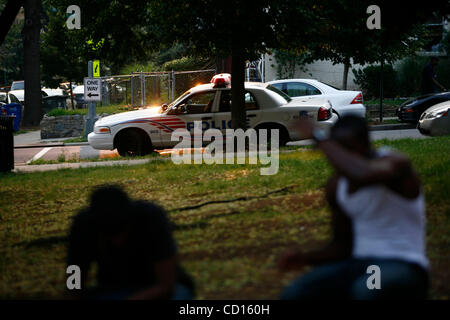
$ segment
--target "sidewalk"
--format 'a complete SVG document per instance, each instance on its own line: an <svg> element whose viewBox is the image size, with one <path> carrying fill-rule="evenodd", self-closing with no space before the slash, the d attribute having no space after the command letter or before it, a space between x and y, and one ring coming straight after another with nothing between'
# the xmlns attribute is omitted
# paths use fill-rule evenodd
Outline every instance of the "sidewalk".
<svg viewBox="0 0 450 320"><path fill-rule="evenodd" d="M51 171L63 169L72 169L87 168L111 166L124 166L144 164L152 161L161 160L161 158L155 158L157 159L148 159L126 160L103 161L89 162L63 163L57 164L28 165L15 166L13 172L17 173L20 172L26 173L33 172L38 172ZM162 158L165 160L170 158Z"/></svg>
<svg viewBox="0 0 450 320"><path fill-rule="evenodd" d="M89 143L85 142L65 143L66 140L74 139L73 137L63 138L41 139L40 136L40 130L36 130L38 131L33 131L17 135L14 136L14 148L23 148L41 146L59 146L82 145L89 145Z"/></svg>

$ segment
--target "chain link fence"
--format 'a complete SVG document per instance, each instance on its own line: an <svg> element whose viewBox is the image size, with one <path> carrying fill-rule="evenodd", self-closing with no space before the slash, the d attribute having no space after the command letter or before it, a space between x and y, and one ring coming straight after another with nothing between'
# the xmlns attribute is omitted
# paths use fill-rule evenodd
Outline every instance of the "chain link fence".
<svg viewBox="0 0 450 320"><path fill-rule="evenodd" d="M134 72L129 75L122 75L102 77L102 98L101 105L124 104L134 106L158 105L171 102L187 90L199 84L209 83L210 80L216 72L215 68L206 70L184 71L156 72Z"/></svg>

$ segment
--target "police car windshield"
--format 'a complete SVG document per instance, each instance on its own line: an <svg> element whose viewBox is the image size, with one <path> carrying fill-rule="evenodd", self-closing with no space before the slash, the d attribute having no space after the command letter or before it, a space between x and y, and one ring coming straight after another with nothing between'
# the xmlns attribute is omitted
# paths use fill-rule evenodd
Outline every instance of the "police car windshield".
<svg viewBox="0 0 450 320"><path fill-rule="evenodd" d="M171 109L187 96L189 93L190 95L190 91L188 90L175 100L171 103L168 106L167 110L170 110Z"/></svg>
<svg viewBox="0 0 450 320"><path fill-rule="evenodd" d="M271 85L267 85L267 89L272 91L278 94L286 100L286 102L289 102L293 99L291 97L282 91Z"/></svg>

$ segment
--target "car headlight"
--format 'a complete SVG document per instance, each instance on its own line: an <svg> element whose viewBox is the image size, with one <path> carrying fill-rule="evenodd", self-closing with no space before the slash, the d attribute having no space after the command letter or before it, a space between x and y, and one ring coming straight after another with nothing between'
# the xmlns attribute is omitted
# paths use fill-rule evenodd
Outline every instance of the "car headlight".
<svg viewBox="0 0 450 320"><path fill-rule="evenodd" d="M94 133L99 134L110 134L110 128L106 126L95 126L94 129Z"/></svg>
<svg viewBox="0 0 450 320"><path fill-rule="evenodd" d="M436 112L432 112L428 113L425 117L425 119L437 118L439 117L446 116L448 114L449 110L448 108L447 110L443 110Z"/></svg>

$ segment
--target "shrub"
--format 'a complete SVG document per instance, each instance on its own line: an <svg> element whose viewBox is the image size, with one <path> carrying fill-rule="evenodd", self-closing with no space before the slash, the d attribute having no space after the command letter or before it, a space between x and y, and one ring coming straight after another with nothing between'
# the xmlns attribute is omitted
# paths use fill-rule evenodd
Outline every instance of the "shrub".
<svg viewBox="0 0 450 320"><path fill-rule="evenodd" d="M183 71L196 70L201 69L206 67L204 66L209 64L207 59L190 57L183 57L183 58L171 60L163 64L162 69L162 70L169 71Z"/></svg>
<svg viewBox="0 0 450 320"><path fill-rule="evenodd" d="M354 82L364 91L365 95L368 99L373 98L379 97L380 89L380 84L381 66L377 65L372 65L374 66L369 66L362 69L351 69L355 77ZM383 96L391 98L397 96L398 92L397 78L397 74L392 65L384 65L383 70Z"/></svg>
<svg viewBox="0 0 450 320"><path fill-rule="evenodd" d="M423 69L429 59L426 57L421 57L415 56L413 57L409 57L401 61L397 67L398 78L398 82L399 94L407 97L420 95L421 87L421 77Z"/></svg>

